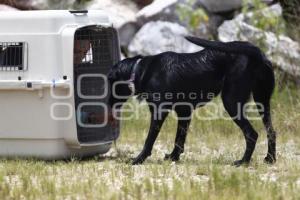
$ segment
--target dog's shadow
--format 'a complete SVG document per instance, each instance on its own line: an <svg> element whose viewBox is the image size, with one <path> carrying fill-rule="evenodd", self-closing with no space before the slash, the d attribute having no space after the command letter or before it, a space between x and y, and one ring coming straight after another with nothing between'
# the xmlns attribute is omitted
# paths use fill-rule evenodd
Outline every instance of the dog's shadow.
<svg viewBox="0 0 300 200"><path fill-rule="evenodd" d="M208 162L206 161L208 160L202 160L190 158L184 158L178 161L165 160L164 158L158 158L154 159L148 158L144 163L139 165L167 165L188 166L195 166L211 164L214 165L231 165L233 164L233 160L229 159L218 159L220 158L213 159ZM132 165L132 163L134 159L135 158L133 154L129 154L125 152L119 152L118 154L114 155L100 155L81 159L80 161L89 162L89 161L102 162L111 161L115 163L116 164L121 164Z"/></svg>
<svg viewBox="0 0 300 200"><path fill-rule="evenodd" d="M96 155L83 157L84 158L72 158L67 160L71 161L74 160L82 162L92 162L90 161L98 162L102 162L111 161L117 163L131 163L134 157L134 152L128 151L113 150L115 151L113 153L109 152L105 154Z"/></svg>
<svg viewBox="0 0 300 200"><path fill-rule="evenodd" d="M162 157L163 158L153 158L149 157L142 165L162 165L166 164L166 165L170 164L171 165L175 164L178 165L187 165L191 166L196 165L210 164L215 165L232 165L233 163L234 158L232 157L227 157L221 156L219 157L213 158L209 160L205 159L199 159L190 157L188 158L182 158L178 161L174 161L166 160ZM112 154L111 152L101 155L92 156L81 158L75 158L75 160L83 162L88 162L92 161L99 162L104 162L109 161L113 162L117 164L126 164L131 165L135 157L135 151L114 149Z"/></svg>
<svg viewBox="0 0 300 200"><path fill-rule="evenodd" d="M102 163L107 162L111 162L115 164L124 164L131 165L135 157L135 152L126 150L124 151L118 150L114 150L113 154L110 152L106 154L88 156L84 157L73 157L64 159L52 160L42 160L34 158L27 158L17 157L13 158L9 157L10 158L4 158L0 159L0 160L5 161L3 160L10 161L21 161L40 162L38 161L44 162L50 165L52 164L54 165L59 162L63 162L67 164L74 162L97 162ZM231 165L233 161L232 162L232 158L215 158L210 160L210 161L193 158L183 158L178 161L174 161L166 160L162 157L163 158L153 158L149 157L142 165L173 165L175 164L179 166L184 165L188 165L190 166L208 164L208 163L215 165Z"/></svg>

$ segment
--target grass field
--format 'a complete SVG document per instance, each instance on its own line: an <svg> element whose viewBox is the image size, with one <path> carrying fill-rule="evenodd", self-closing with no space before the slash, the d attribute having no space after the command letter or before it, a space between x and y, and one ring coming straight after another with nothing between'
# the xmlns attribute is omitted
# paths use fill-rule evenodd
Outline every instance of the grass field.
<svg viewBox="0 0 300 200"><path fill-rule="evenodd" d="M190 128L185 151L178 164L163 160L164 155L172 150L175 133L176 120L169 116L154 147L152 156L141 166L132 166L127 162L139 153L142 148L149 124L149 114L145 108L139 108L142 114L139 119L123 122L121 136L116 146L106 155L84 160L61 161L53 162L30 160L0 160L0 199L145 199L260 199L264 200L273 199L300 199L300 96L298 90L286 88L275 93L273 100L273 113L274 125L278 133L278 162L272 166L262 163L266 153L266 134L260 121L253 122L260 136L252 162L249 167L232 167L231 163L242 156L244 149L244 139L239 129L230 120L219 120L207 121L193 120ZM205 115L205 109L199 109L200 114Z"/></svg>

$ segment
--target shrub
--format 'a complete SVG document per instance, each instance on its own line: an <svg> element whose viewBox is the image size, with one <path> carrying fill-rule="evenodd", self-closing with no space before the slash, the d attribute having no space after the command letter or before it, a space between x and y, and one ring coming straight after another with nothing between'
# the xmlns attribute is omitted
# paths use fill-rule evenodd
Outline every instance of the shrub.
<svg viewBox="0 0 300 200"><path fill-rule="evenodd" d="M251 24L256 27L266 31L270 31L276 33L277 35L281 34L285 32L285 25L283 20L281 16L278 16L271 12L264 12L262 11L268 7L268 5L267 4L260 0L244 0L243 3L243 7L242 12L245 14L251 11L252 11L253 15L250 19L250 24Z"/></svg>
<svg viewBox="0 0 300 200"><path fill-rule="evenodd" d="M209 18L205 11L201 8L196 8L196 9L192 6L195 4L195 0L187 0L187 2L186 3L182 3L177 6L176 11L179 17L180 21L181 21L189 26L187 27L194 33L196 33L199 28L202 22L203 23L207 25L209 21Z"/></svg>

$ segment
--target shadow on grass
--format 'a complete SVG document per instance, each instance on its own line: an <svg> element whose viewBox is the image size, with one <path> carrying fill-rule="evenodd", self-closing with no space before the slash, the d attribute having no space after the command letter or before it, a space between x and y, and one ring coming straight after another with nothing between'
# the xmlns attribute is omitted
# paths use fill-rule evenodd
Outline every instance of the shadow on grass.
<svg viewBox="0 0 300 200"><path fill-rule="evenodd" d="M134 151L127 151L113 150L115 152L102 155L96 155L85 157L72 157L67 159L51 160L46 160L35 158L14 157L4 158L0 158L0 162L4 162L11 161L17 162L21 161L27 163L36 163L45 164L49 165L82 163L95 162L112 162L112 164L122 164L131 165L134 158ZM209 165L216 165L225 166L232 165L235 159L233 156L228 156L222 155L217 157L211 157L209 156L201 158L197 157L181 158L181 161L174 162L169 160L165 160L162 158L155 158L149 157L142 165L176 165L181 166L186 165L190 166ZM257 162L255 162L250 165L257 165Z"/></svg>

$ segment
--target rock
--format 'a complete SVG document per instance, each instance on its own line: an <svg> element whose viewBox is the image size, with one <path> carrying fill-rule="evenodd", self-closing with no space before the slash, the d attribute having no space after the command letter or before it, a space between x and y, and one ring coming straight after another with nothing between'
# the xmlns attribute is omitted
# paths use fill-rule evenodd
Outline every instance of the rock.
<svg viewBox="0 0 300 200"><path fill-rule="evenodd" d="M179 23L179 19L175 12L176 6L178 2L178 0L155 0L153 3L145 7L137 13L137 19L139 24L144 24L150 21L156 21L158 20L175 22Z"/></svg>
<svg viewBox="0 0 300 200"><path fill-rule="evenodd" d="M32 6L37 8L40 9L72 9L72 8L76 2L76 0L63 0L65 1L57 0L31 0L29 1Z"/></svg>
<svg viewBox="0 0 300 200"><path fill-rule="evenodd" d="M140 29L141 25L138 25L136 21L136 13L138 12L138 8L134 1L122 0L94 0L88 5L88 9L102 9L108 13L114 25L118 30L120 39L120 44L122 48L126 51L129 44L132 39L138 30Z"/></svg>
<svg viewBox="0 0 300 200"><path fill-rule="evenodd" d="M189 33L186 28L175 23L159 21L154 22L149 22L140 29L131 42L129 46L129 52L130 56L139 55L137 54L146 55L153 55L161 53L167 51L174 51L179 53L182 52L188 53L189 52L195 52L201 50L202 48L191 43L185 40L184 36L189 35Z"/></svg>
<svg viewBox="0 0 300 200"><path fill-rule="evenodd" d="M152 0L131 0L134 2L140 7L143 7L148 5L152 3L154 1Z"/></svg>
<svg viewBox="0 0 300 200"><path fill-rule="evenodd" d="M19 10L15 8L7 5L1 4L0 5L0 11L14 11Z"/></svg>
<svg viewBox="0 0 300 200"><path fill-rule="evenodd" d="M218 34L218 27L227 19L223 17L223 16L215 14L211 14L209 17L209 24L208 29L210 34L215 38L217 38Z"/></svg>
<svg viewBox="0 0 300 200"><path fill-rule="evenodd" d="M93 9L97 10L98 9L102 9L107 12L110 16L110 17L116 28L120 28L123 25L128 22L134 22L136 19L136 14L138 11L138 9L135 3L131 1L125 0L94 0L88 5L88 9Z"/></svg>
<svg viewBox="0 0 300 200"><path fill-rule="evenodd" d="M191 28L188 22L180 20L179 14L178 11L179 6L178 8L179 3L184 4L188 1L186 0L155 0L153 3L147 6L140 10L137 14L137 22L140 26L147 23L147 22L154 21L166 21L176 23L183 26L187 28ZM193 34L203 38L209 38L211 35L211 33L207 23L201 23L197 29L198 30L193 30Z"/></svg>
<svg viewBox="0 0 300 200"><path fill-rule="evenodd" d="M260 29L255 27L248 23L253 13L249 13L246 15L240 14L234 20L224 22L218 29L219 34L218 36L220 41L226 42L238 40L249 41L255 44L263 49L268 57L272 61L274 65L278 67L282 70L294 77L300 77L300 45L288 37L281 35L277 36L275 33L266 31ZM281 15L281 7L277 4L269 8L263 10L262 13L266 13L271 12L275 15Z"/></svg>
<svg viewBox="0 0 300 200"><path fill-rule="evenodd" d="M120 60L122 60L126 58L126 56L121 52L120 56Z"/></svg>
<svg viewBox="0 0 300 200"><path fill-rule="evenodd" d="M139 30L141 27L135 22L128 22L121 26L118 31L119 33L120 43L121 47L126 48L127 48L129 44L135 35Z"/></svg>
<svg viewBox="0 0 300 200"><path fill-rule="evenodd" d="M241 8L242 6L243 0L197 0L196 4L197 6L204 7L208 12L213 13L222 13L236 10Z"/></svg>

